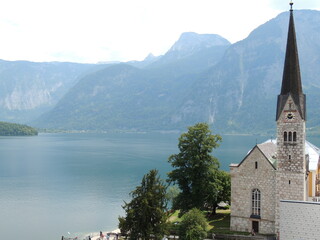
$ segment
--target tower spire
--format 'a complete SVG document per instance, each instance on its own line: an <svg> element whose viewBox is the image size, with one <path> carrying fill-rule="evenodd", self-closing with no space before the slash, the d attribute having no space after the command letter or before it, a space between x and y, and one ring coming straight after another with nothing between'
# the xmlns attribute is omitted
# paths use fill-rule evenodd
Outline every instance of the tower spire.
<svg viewBox="0 0 320 240"><path fill-rule="evenodd" d="M277 116L276 119L277 121L282 111L286 101L289 95L292 97L297 107L301 117L305 120L305 95L303 94L301 81L300 68L298 54L294 21L293 15L293 11L292 7L293 3L291 0L290 5L290 16L288 32L287 41L285 60L284 67L282 82L281 92L278 98Z"/></svg>

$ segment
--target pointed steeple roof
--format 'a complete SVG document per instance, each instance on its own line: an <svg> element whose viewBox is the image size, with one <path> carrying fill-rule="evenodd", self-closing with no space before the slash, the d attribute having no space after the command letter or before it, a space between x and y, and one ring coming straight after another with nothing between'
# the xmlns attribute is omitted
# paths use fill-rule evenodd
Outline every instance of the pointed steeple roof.
<svg viewBox="0 0 320 240"><path fill-rule="evenodd" d="M284 67L282 83L281 92L278 97L278 101L277 112L276 120L278 120L286 102L290 94L294 102L297 107L301 117L305 120L305 95L303 94L301 81L300 68L298 54L294 21L292 7L293 3L291 2L290 16L288 32L287 40L286 53Z"/></svg>
<svg viewBox="0 0 320 240"><path fill-rule="evenodd" d="M290 13L290 17L288 33L285 60L283 76L282 82L281 95L284 95L289 93L296 94L303 94L302 89L299 63L297 46L296 39L295 27L294 24L293 11L291 8Z"/></svg>

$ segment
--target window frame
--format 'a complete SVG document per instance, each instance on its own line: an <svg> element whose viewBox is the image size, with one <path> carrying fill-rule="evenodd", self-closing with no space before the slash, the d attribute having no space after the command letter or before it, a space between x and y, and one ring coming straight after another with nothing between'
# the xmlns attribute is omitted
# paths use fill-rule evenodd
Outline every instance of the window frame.
<svg viewBox="0 0 320 240"><path fill-rule="evenodd" d="M284 133L284 142L287 142L288 140L288 134L286 130Z"/></svg>
<svg viewBox="0 0 320 240"><path fill-rule="evenodd" d="M251 191L251 198L252 202L251 206L252 210L252 215L259 216L261 215L261 191L258 189L256 188Z"/></svg>

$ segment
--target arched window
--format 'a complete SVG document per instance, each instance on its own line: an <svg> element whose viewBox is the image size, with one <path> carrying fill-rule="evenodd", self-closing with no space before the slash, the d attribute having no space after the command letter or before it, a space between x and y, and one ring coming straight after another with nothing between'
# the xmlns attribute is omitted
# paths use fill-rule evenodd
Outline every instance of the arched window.
<svg viewBox="0 0 320 240"><path fill-rule="evenodd" d="M297 138L297 137L296 134L297 136L296 132L293 132L293 141L296 142Z"/></svg>
<svg viewBox="0 0 320 240"><path fill-rule="evenodd" d="M292 132L289 132L289 140L287 141L291 142L292 140Z"/></svg>
<svg viewBox="0 0 320 240"><path fill-rule="evenodd" d="M284 132L284 140L286 143L287 139L287 132Z"/></svg>
<svg viewBox="0 0 320 240"><path fill-rule="evenodd" d="M252 192L252 215L260 216L261 199L261 195L260 190L256 189L253 189Z"/></svg>

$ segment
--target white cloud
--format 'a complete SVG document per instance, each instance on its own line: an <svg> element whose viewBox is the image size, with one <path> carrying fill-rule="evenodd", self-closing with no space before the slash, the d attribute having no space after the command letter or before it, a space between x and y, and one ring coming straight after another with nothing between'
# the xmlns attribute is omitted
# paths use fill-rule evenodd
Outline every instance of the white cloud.
<svg viewBox="0 0 320 240"><path fill-rule="evenodd" d="M255 28L281 12L289 9L288 2L282 5L275 0L229 0L223 1L211 0L82 0L12 0L0 2L0 59L15 60L19 59L35 61L61 61L94 62L103 61L143 59L148 53L152 52L156 55L163 54L178 38L182 32L192 31L199 33L216 33L233 42L243 39ZM319 3L310 0L305 2L312 8L319 8ZM297 4L298 9L302 3Z"/></svg>

